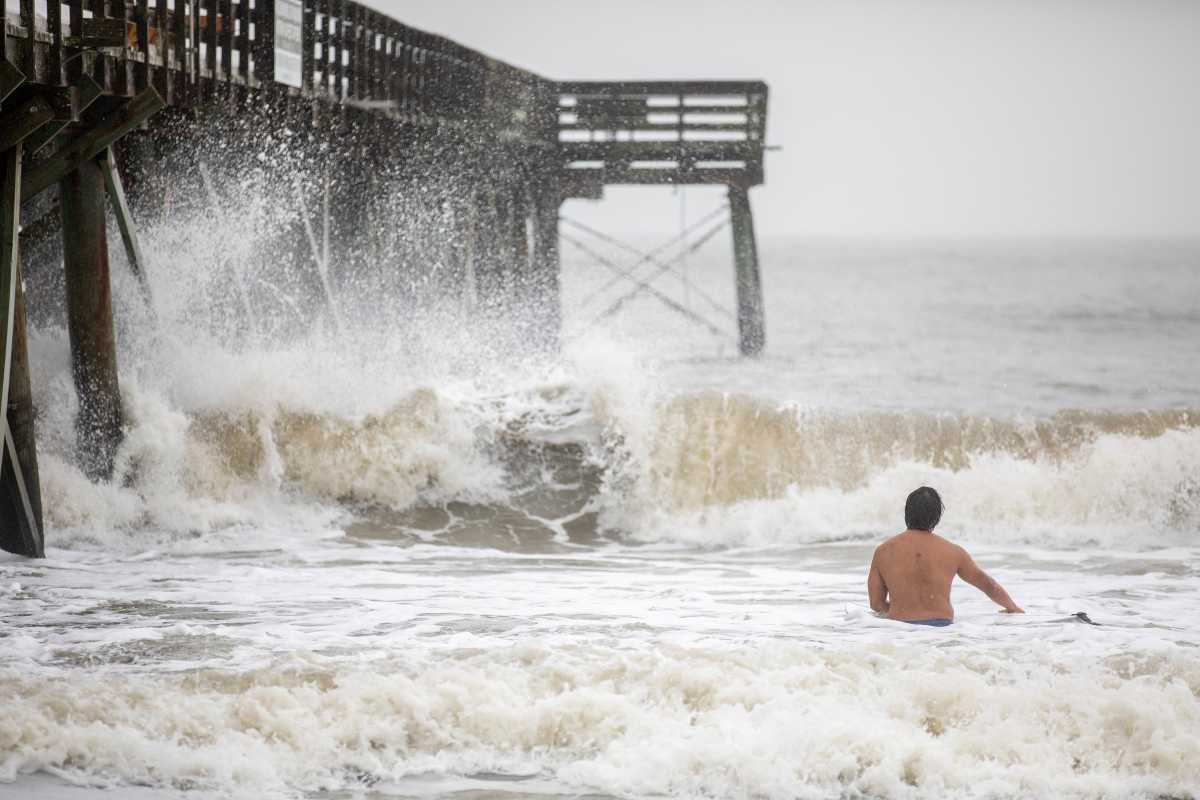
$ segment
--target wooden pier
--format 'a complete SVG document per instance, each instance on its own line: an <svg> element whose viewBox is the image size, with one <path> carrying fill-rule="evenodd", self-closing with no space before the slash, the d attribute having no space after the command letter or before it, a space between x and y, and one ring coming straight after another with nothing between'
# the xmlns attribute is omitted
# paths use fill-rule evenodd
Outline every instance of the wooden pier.
<svg viewBox="0 0 1200 800"><path fill-rule="evenodd" d="M79 465L92 480L109 479L122 436L122 415L112 313L106 217L115 214L128 260L150 298L130 204L155 205L163 191L153 172L187 155L189 142L203 137L228 139L230 152L251 152L264 131L290 138L299 154L319 146L325 178L295 185L301 216L290 251L317 264L324 293L331 298L331 263L346 271L370 262L371 243L362 241L363 222L385 214L379 172L406 176L446 221L444 282L461 284L496 308L521 308L524 339L539 348L556 348L561 318L559 287L559 209L565 198L599 198L609 184L726 185L733 236L739 348L752 356L764 348L762 287L748 191L762 182L767 88L762 82L554 82L346 0L2 0L4 6L0 56L0 400L3 455L0 459L0 549L35 557L43 555L44 539L27 347L21 243L60 236L72 364L80 405L77 427ZM193 158L197 192L219 204L220 169ZM126 187L121 178L123 162L139 163L141 179Z"/></svg>

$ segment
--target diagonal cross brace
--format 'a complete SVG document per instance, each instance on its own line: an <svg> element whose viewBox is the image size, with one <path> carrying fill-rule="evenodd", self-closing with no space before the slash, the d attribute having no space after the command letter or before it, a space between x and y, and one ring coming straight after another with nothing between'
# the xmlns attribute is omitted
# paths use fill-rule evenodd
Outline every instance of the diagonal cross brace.
<svg viewBox="0 0 1200 800"><path fill-rule="evenodd" d="M141 249L136 230L128 204L112 147L106 148L100 162L105 181L108 197L116 217L131 270L138 281L145 302L153 314L153 298L145 268L146 263Z"/></svg>
<svg viewBox="0 0 1200 800"><path fill-rule="evenodd" d="M679 303L651 285L641 282L638 291L645 291L653 296L669 308L720 337L724 338L730 336L725 331ZM563 239L590 256L602 265L617 273L623 272L620 267L579 240L561 233ZM597 317L575 336L589 329L599 322L603 317Z"/></svg>
<svg viewBox="0 0 1200 800"><path fill-rule="evenodd" d="M623 278L635 279L631 277L643 264L656 263L655 259L662 253L723 212L726 207L721 206L690 225L685 229L661 245L646 253L637 252L642 257L626 269L617 267L615 276L611 278L603 285L588 295L579 303L578 307L586 306L594 299L601 295ZM565 217L560 217L561 221L593 235L598 235L596 231L575 221ZM598 238L604 238L601 233Z"/></svg>
<svg viewBox="0 0 1200 800"><path fill-rule="evenodd" d="M606 309L593 320L592 325L596 324L616 313L627 302L643 292L653 290L650 283L672 267L672 261L661 265L659 271L645 280L634 280L636 286L609 305ZM697 250L705 244L714 236L728 226L728 221L723 221L713 227L694 242L676 260Z"/></svg>
<svg viewBox="0 0 1200 800"><path fill-rule="evenodd" d="M11 379L12 356L18 285L20 279L19 260L19 229L22 147L20 142L3 154L4 164L3 183L0 187L0 311L4 312L0 324L0 426L3 440L0 444L0 485L7 484L13 504L17 511L17 525L27 554L39 557L43 555L43 538L33 510L20 461L8 422L8 402ZM5 465L12 471L12 481L5 481Z"/></svg>
<svg viewBox="0 0 1200 800"><path fill-rule="evenodd" d="M3 421L3 452L0 456L0 478L5 464L12 470L13 479L9 486L10 499L18 510L18 528L24 542L26 554L35 557L44 557L44 542L42 533L38 526L30 498L29 490L25 482L22 468L6 415Z"/></svg>
<svg viewBox="0 0 1200 800"><path fill-rule="evenodd" d="M647 278L645 282L652 282L665 272L682 275L676 268L681 260L697 250L728 223L724 223L702 235L697 241L665 261L649 257L636 248L609 235L572 220L565 221L605 242L643 259L637 263L649 263L659 270ZM732 320L736 319L735 314L693 283L690 287L717 312ZM722 206L704 217L701 222L712 219L717 213L729 207ZM688 227L688 233L695 228L696 223ZM672 242L679 240L678 235ZM632 276L633 268L628 272Z"/></svg>

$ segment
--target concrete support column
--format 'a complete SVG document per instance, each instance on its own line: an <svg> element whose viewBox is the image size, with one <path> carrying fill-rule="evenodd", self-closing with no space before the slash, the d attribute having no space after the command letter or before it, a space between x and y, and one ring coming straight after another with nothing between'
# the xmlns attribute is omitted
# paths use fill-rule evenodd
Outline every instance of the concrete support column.
<svg viewBox="0 0 1200 800"><path fill-rule="evenodd" d="M106 202L105 179L100 166L95 160L85 160L60 183L68 321L74 381L79 398L79 413L76 423L78 450L84 472L93 480L111 479L115 454L122 440L122 416L117 367L105 219Z"/></svg>
<svg viewBox="0 0 1200 800"><path fill-rule="evenodd" d="M731 218L736 281L737 315L740 353L745 356L755 356L761 353L765 344L764 299L751 209L747 187L730 184L728 190Z"/></svg>

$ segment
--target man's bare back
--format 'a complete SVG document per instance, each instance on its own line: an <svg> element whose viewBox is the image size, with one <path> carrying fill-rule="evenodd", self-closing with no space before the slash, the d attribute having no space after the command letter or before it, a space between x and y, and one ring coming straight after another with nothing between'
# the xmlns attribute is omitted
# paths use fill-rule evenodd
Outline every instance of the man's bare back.
<svg viewBox="0 0 1200 800"><path fill-rule="evenodd" d="M915 500L935 503L936 514L928 517L928 529L910 528L884 542L875 551L868 577L868 592L872 610L893 620L910 621L953 621L954 613L950 600L951 583L956 575L982 591L1008 613L1023 613L1022 609L1015 604L1001 585L979 568L963 548L933 533L931 529L940 518L941 502L935 491L924 486L911 495L906 517ZM921 519L918 507L916 519ZM918 498L921 492L930 493Z"/></svg>

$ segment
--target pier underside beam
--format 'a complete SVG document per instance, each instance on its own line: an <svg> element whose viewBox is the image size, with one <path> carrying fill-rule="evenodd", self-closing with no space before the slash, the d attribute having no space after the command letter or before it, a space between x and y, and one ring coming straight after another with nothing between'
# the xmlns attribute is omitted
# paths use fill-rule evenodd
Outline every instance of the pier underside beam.
<svg viewBox="0 0 1200 800"><path fill-rule="evenodd" d="M739 348L742 355L752 356L760 354L765 344L764 301L751 208L747 187L734 184L728 188L735 265Z"/></svg>
<svg viewBox="0 0 1200 800"><path fill-rule="evenodd" d="M26 200L53 184L61 181L80 165L93 159L115 142L164 107L165 103L153 88L148 88L101 119L89 130L66 144L53 155L31 169L26 177L22 190L22 200Z"/></svg>
<svg viewBox="0 0 1200 800"><path fill-rule="evenodd" d="M82 468L91 480L106 480L111 478L115 454L122 440L122 418L115 347L105 215L107 201L104 171L95 159L86 159L65 177L60 186L69 333L74 381L79 398L79 414L76 421L77 446Z"/></svg>
<svg viewBox="0 0 1200 800"><path fill-rule="evenodd" d="M44 555L42 513L26 333L26 324L19 255L19 217L22 146L18 144L0 155L0 308L0 433L0 548L26 556L40 557Z"/></svg>

